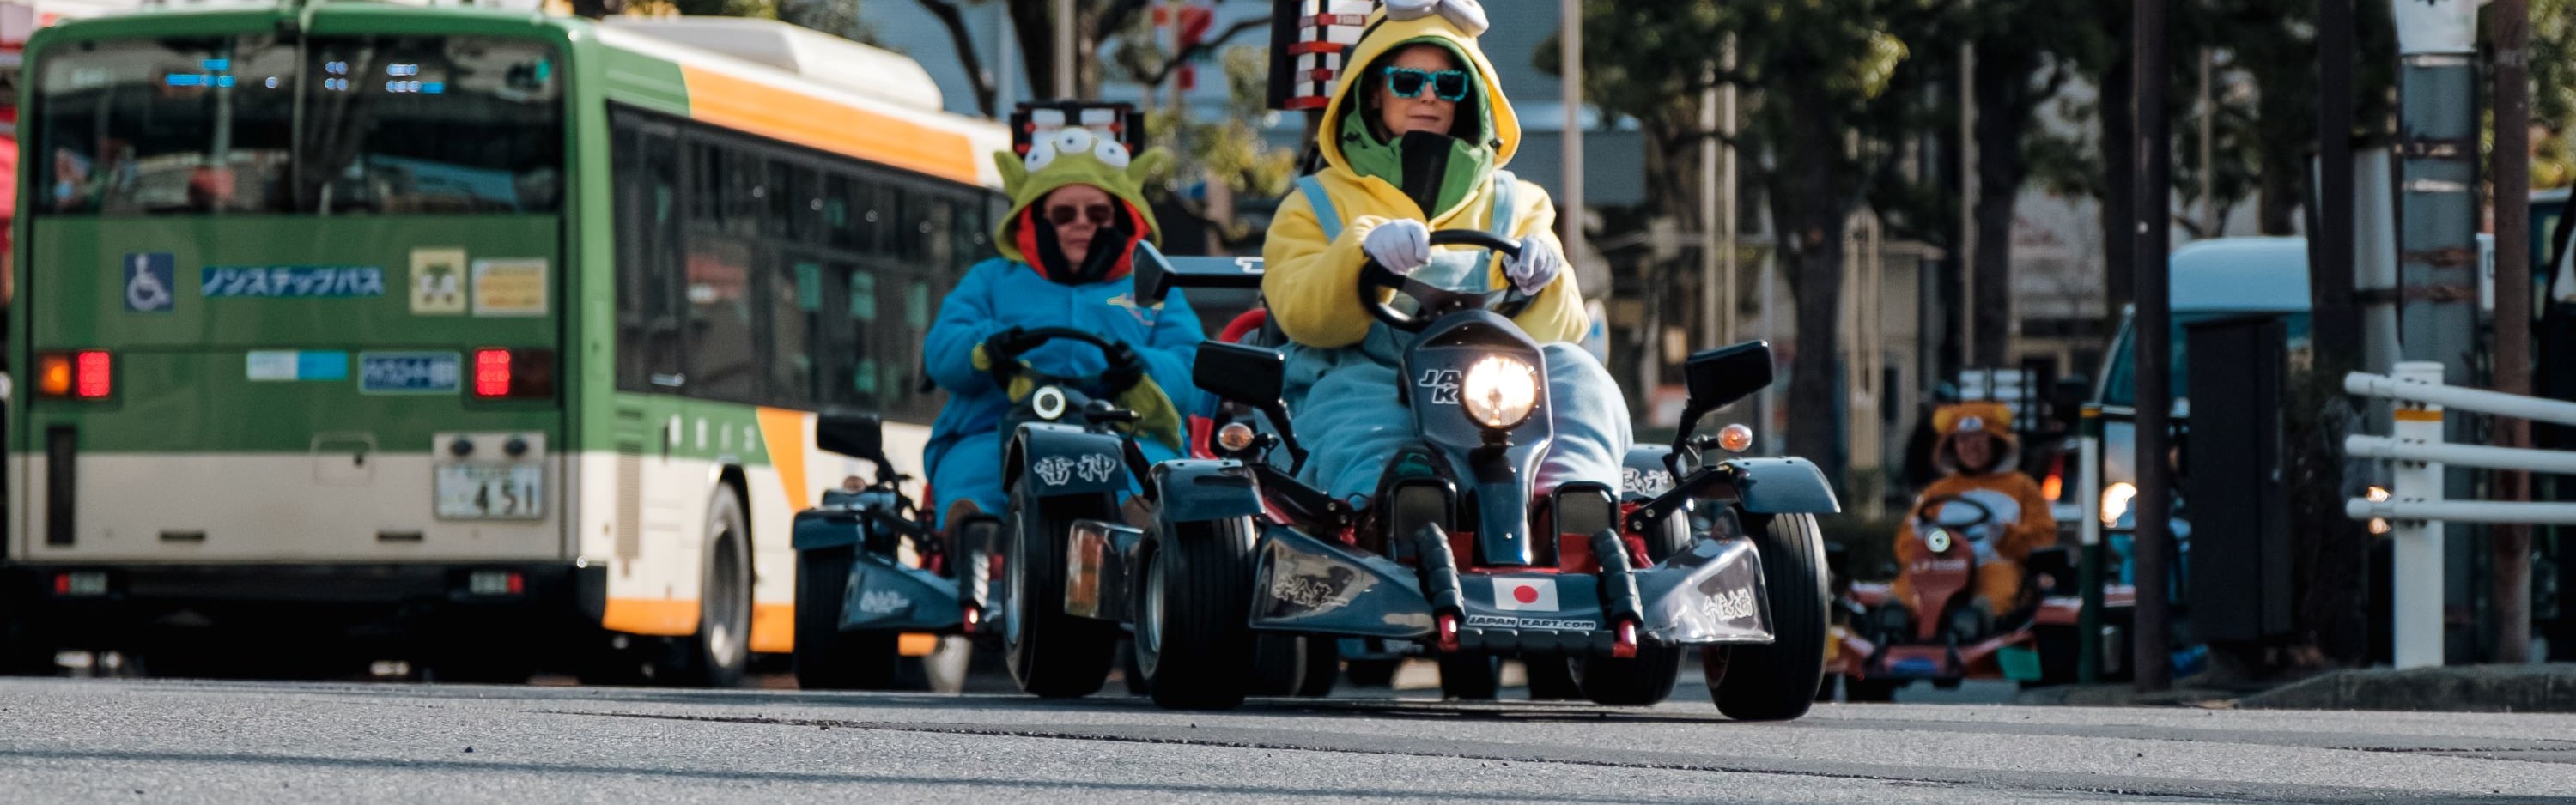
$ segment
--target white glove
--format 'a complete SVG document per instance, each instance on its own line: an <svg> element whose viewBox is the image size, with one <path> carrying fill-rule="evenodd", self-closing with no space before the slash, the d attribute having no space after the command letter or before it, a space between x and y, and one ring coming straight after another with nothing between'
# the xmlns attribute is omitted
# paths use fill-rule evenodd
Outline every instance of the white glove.
<svg viewBox="0 0 2576 805"><path fill-rule="evenodd" d="M1564 260L1558 250L1539 238L1533 236L1520 239L1520 255L1516 257L1505 256L1503 266L1506 277L1525 295L1535 296L1556 280L1565 270Z"/></svg>
<svg viewBox="0 0 2576 805"><path fill-rule="evenodd" d="M1380 265L1399 275L1405 275L1428 264L1430 260L1429 230L1424 222L1412 219L1394 219L1376 226L1365 235L1362 245L1363 251Z"/></svg>

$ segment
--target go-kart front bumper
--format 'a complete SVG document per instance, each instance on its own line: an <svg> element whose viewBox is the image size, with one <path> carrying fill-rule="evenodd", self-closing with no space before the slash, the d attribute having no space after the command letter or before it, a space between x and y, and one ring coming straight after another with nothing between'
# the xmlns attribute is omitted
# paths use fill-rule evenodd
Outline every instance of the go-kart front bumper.
<svg viewBox="0 0 2576 805"><path fill-rule="evenodd" d="M1438 546L1419 570L1382 557L1318 540L1283 525L1265 526L1258 549L1251 626L1260 630L1428 641L1445 650L1503 654L1613 654L1620 648L1622 620L1633 621L1632 640L1675 646L1771 642L1770 614L1759 557L1748 540L1703 538L1661 564L1632 570L1619 560L1600 573L1565 573L1547 569L1458 572L1444 540L1423 543Z"/></svg>

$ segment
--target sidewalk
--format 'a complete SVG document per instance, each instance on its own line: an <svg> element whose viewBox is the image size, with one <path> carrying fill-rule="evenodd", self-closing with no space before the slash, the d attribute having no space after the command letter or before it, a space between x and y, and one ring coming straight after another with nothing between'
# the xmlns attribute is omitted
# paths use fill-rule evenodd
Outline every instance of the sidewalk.
<svg viewBox="0 0 2576 805"><path fill-rule="evenodd" d="M2516 666L2465 666L2401 670L2386 668L2334 671L2257 693L2188 687L2152 694L2141 694L2128 684L2052 687L2021 692L2019 704L2112 707L2135 706L2182 706L2227 709L2576 713L2576 663Z"/></svg>

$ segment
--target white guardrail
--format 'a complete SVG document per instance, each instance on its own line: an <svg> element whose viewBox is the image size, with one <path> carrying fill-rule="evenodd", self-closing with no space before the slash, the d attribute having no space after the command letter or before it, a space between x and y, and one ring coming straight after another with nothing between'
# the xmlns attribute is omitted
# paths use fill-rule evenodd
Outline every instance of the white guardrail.
<svg viewBox="0 0 2576 805"><path fill-rule="evenodd" d="M2399 669L2443 664L2443 536L2445 522L2512 523L2576 525L2576 503L2445 500L2444 468L2454 466L2576 475L2576 453L2444 443L2444 412L2449 409L2576 426L2576 403L2443 385L2443 365L2431 362L2398 363L2392 377L2354 372L2344 379L2347 393L2393 401L2391 437L2352 435L2344 443L2348 455L2392 461L2391 484L2385 500L2350 499L2345 513L2355 520L2385 519L2393 530L2392 560L2394 661Z"/></svg>

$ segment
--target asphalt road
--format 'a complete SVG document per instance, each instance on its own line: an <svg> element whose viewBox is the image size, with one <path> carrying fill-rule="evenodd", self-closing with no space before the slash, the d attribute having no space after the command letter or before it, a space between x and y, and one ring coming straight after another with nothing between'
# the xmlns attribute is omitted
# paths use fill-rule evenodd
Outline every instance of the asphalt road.
<svg viewBox="0 0 2576 805"><path fill-rule="evenodd" d="M2568 802L2576 798L2576 716L2375 714L2011 707L2002 705L1822 705L1805 720L1774 725L1724 722L1693 685L1653 710L1522 703L1455 705L1420 698L1259 701L1232 713L1170 713L1129 697L1053 702L1014 697L336 683L231 683L114 679L0 679L0 802L896 802L1431 801L1454 802L1986 802L2273 801L2339 803L2395 801Z"/></svg>

